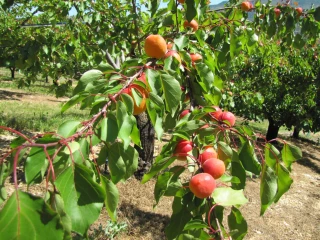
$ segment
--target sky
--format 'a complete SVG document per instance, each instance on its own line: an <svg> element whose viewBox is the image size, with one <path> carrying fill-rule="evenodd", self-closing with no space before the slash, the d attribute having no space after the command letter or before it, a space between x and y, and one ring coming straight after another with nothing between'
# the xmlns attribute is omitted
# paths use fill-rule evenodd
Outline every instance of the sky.
<svg viewBox="0 0 320 240"><path fill-rule="evenodd" d="M211 0L211 4L217 4L223 1L226 1L224 0ZM70 12L70 14L71 16L76 15L76 11L73 7ZM160 5L160 7L164 7L165 4L167 4L162 2Z"/></svg>

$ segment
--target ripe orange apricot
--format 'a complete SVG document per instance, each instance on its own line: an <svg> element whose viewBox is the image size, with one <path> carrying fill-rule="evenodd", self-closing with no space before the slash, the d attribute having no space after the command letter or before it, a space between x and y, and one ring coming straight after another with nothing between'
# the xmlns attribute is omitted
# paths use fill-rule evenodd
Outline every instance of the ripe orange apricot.
<svg viewBox="0 0 320 240"><path fill-rule="evenodd" d="M129 86L128 88L124 89L122 93L125 93L131 96L133 100L134 104L133 115L138 115L145 111L147 106L146 103L146 90L141 87L141 86L132 84L134 85ZM135 100L134 99L132 92L132 88L134 88L142 95L142 99L139 106L137 104Z"/></svg>
<svg viewBox="0 0 320 240"><path fill-rule="evenodd" d="M215 179L217 179L221 177L225 172L225 165L223 161L219 159L215 158L210 158L203 163L202 167L204 172L209 174Z"/></svg>
<svg viewBox="0 0 320 240"><path fill-rule="evenodd" d="M187 19L184 23L184 27L186 28L189 27L193 29L193 32L197 31L199 26L196 20L193 19L190 23Z"/></svg>
<svg viewBox="0 0 320 240"><path fill-rule="evenodd" d="M159 59L162 58L166 54L167 50L167 46L166 42L162 36L158 35L150 35L146 38L144 47L146 54L150 57Z"/></svg>
<svg viewBox="0 0 320 240"><path fill-rule="evenodd" d="M253 7L252 3L248 1L245 1L241 3L241 9L242 11L246 11L246 12L250 11Z"/></svg>
<svg viewBox="0 0 320 240"><path fill-rule="evenodd" d="M177 144L174 152L177 157L177 160L184 161L188 160L187 159L188 152L190 152L193 148L193 143L190 141L186 140L182 140L177 143L179 144Z"/></svg>
<svg viewBox="0 0 320 240"><path fill-rule="evenodd" d="M211 146L205 146L204 149L204 151L200 154L199 159L200 163L202 164L209 159L213 158L217 158L218 156L218 155L215 149Z"/></svg>
<svg viewBox="0 0 320 240"><path fill-rule="evenodd" d="M299 17L300 16L301 16L303 12L303 8L299 7L297 9L296 7L296 11Z"/></svg>
<svg viewBox="0 0 320 240"><path fill-rule="evenodd" d="M212 194L216 187L215 179L209 174L205 173L200 173L192 177L189 183L189 187L191 192L197 197L201 199L209 197Z"/></svg>

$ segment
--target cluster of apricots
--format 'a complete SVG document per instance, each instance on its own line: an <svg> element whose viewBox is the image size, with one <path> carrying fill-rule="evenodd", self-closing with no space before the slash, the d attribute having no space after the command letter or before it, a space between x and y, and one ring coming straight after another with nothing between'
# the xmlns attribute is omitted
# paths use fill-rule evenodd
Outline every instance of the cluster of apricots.
<svg viewBox="0 0 320 240"><path fill-rule="evenodd" d="M249 1L245 1L240 4L240 6L242 11L244 11L248 12L254 9L254 8L253 4ZM281 10L278 8L274 8L274 13L277 19L278 18L279 18L281 14ZM298 7L294 10L296 10L297 14L298 17L302 15L303 13L303 9L304 8ZM265 17L263 16L265 15L261 15L261 18Z"/></svg>
<svg viewBox="0 0 320 240"><path fill-rule="evenodd" d="M190 191L198 198L205 198L210 197L216 187L216 179L218 179L225 173L226 169L226 163L224 162L227 158L222 150L218 148L216 152L213 146L204 146L202 150L198 155L197 162L200 168L199 173L193 176L190 181L189 184ZM235 115L228 111L222 111L218 106L214 106L215 111L209 113L209 115L212 119L212 121L219 122L219 124L224 124L230 127L234 126L236 120ZM175 148L174 155L178 160L183 161L187 161L188 156L192 157L192 152L194 148L194 142L187 140L180 140L177 144ZM185 110L179 115L180 119L190 113L190 110Z"/></svg>

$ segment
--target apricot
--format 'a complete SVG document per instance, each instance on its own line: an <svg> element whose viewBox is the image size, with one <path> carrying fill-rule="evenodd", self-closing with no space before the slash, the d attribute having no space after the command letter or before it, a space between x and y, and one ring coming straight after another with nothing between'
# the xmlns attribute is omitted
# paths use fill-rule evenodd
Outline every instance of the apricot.
<svg viewBox="0 0 320 240"><path fill-rule="evenodd" d="M242 11L246 11L246 12L250 11L253 7L252 3L248 1L245 1L241 3L241 9Z"/></svg>
<svg viewBox="0 0 320 240"><path fill-rule="evenodd" d="M164 57L167 58L171 56L177 59L180 64L181 62L181 58L178 52L174 50L169 50L165 55Z"/></svg>
<svg viewBox="0 0 320 240"><path fill-rule="evenodd" d="M296 7L296 11L299 17L300 16L301 16L303 12L303 8L299 7L297 9Z"/></svg>
<svg viewBox="0 0 320 240"><path fill-rule="evenodd" d="M191 110L187 109L183 111L182 112L179 117L179 119L181 119L185 116L191 112L189 111Z"/></svg>
<svg viewBox="0 0 320 240"><path fill-rule="evenodd" d="M147 106L146 103L146 90L141 87L142 86L136 85L132 85L125 89L124 89L122 93L125 93L131 96L133 100L134 104L133 115L138 115L145 111ZM137 104L133 97L132 88L134 88L142 95L142 99L139 106Z"/></svg>
<svg viewBox="0 0 320 240"><path fill-rule="evenodd" d="M226 111L224 112L220 115L219 121L220 120L222 122L226 123L227 125L231 127L235 125L236 118L233 113Z"/></svg>
<svg viewBox="0 0 320 240"><path fill-rule="evenodd" d="M277 18L279 18L280 14L281 14L281 10L277 8L274 8L274 12Z"/></svg>
<svg viewBox="0 0 320 240"><path fill-rule="evenodd" d="M179 144L177 144L174 152L177 157L177 160L184 161L188 160L187 159L188 152L190 152L193 148L193 143L190 141L186 140L182 140L177 143Z"/></svg>
<svg viewBox="0 0 320 240"><path fill-rule="evenodd" d="M219 120L223 112L222 111L218 106L214 106L212 107L216 110L214 112L210 112L209 114L213 119L214 120Z"/></svg>
<svg viewBox="0 0 320 240"><path fill-rule="evenodd" d="M215 158L210 158L205 161L202 166L204 172L209 174L215 179L217 179L221 177L225 172L225 165L223 161L219 159Z"/></svg>
<svg viewBox="0 0 320 240"><path fill-rule="evenodd" d="M178 0L178 2L182 4L185 3L185 0Z"/></svg>
<svg viewBox="0 0 320 240"><path fill-rule="evenodd" d="M146 54L150 57L159 59L162 58L166 54L167 50L167 46L166 42L162 36L158 35L150 35L146 38L144 47Z"/></svg>
<svg viewBox="0 0 320 240"><path fill-rule="evenodd" d="M189 27L193 29L193 32L197 31L199 26L196 20L193 19L190 23L187 19L184 23L184 27L186 28Z"/></svg>
<svg viewBox="0 0 320 240"><path fill-rule="evenodd" d="M218 155L215 149L211 146L205 146L204 149L204 151L200 154L199 159L200 163L202 164L209 159L213 158L217 158L218 156Z"/></svg>
<svg viewBox="0 0 320 240"><path fill-rule="evenodd" d="M197 197L201 199L209 197L212 194L216 187L215 179L209 174L207 173L200 173L192 177L189 183L189 187L191 192Z"/></svg>

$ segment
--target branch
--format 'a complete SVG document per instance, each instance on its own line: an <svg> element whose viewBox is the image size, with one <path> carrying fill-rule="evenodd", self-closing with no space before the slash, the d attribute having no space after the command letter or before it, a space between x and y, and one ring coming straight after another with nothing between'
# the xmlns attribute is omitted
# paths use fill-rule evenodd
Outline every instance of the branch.
<svg viewBox="0 0 320 240"><path fill-rule="evenodd" d="M118 69L117 65L116 64L113 60L111 56L107 50L106 52L106 59L107 61L113 68Z"/></svg>
<svg viewBox="0 0 320 240"><path fill-rule="evenodd" d="M36 9L32 12L30 16L25 19L20 23L18 28L20 28L22 26L36 14L39 10L38 8Z"/></svg>

